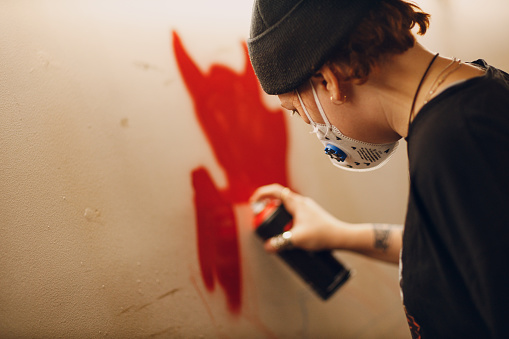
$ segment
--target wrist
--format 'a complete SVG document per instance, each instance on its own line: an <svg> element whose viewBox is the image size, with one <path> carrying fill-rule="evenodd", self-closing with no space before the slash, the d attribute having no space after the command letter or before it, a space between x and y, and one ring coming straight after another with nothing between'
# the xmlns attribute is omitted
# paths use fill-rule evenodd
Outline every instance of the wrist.
<svg viewBox="0 0 509 339"><path fill-rule="evenodd" d="M352 224L341 221L336 219L332 224L331 231L330 233L326 235L326 240L327 248L331 249L335 249L353 251L357 251L359 246L359 241L361 237L361 231L356 224Z"/></svg>

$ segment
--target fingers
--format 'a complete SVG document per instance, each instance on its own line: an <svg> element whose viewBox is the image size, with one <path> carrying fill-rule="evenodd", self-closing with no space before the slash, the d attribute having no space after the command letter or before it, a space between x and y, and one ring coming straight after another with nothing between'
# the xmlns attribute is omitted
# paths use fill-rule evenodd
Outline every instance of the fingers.
<svg viewBox="0 0 509 339"><path fill-rule="evenodd" d="M285 203L289 197L295 194L295 192L291 191L290 188L283 186L279 184L269 184L271 185L262 186L257 189L250 198L250 204L264 199L279 199Z"/></svg>
<svg viewBox="0 0 509 339"><path fill-rule="evenodd" d="M279 184L270 184L272 185L268 185L260 187L254 192L250 199L251 203L265 199L269 198L276 199L280 199L282 191L285 187Z"/></svg>
<svg viewBox="0 0 509 339"><path fill-rule="evenodd" d="M291 231L287 231L277 236L273 237L269 239L265 242L264 247L267 252L272 253L278 252L283 250L287 250L293 248L292 235L293 235Z"/></svg>
<svg viewBox="0 0 509 339"><path fill-rule="evenodd" d="M285 187L279 184L272 184L258 188L253 194L250 199L251 204L264 199L278 199L282 201L289 213L293 215L294 213L295 198L298 197L298 194L294 192L287 187Z"/></svg>
<svg viewBox="0 0 509 339"><path fill-rule="evenodd" d="M276 199L281 200L290 214L294 215L294 206L299 195L288 188L279 184L272 184L260 187L254 192L250 199L250 203L254 206L256 202L266 199ZM275 253L283 250L292 248L294 247L293 234L290 230L279 235L269 239L264 244L265 250L270 253Z"/></svg>

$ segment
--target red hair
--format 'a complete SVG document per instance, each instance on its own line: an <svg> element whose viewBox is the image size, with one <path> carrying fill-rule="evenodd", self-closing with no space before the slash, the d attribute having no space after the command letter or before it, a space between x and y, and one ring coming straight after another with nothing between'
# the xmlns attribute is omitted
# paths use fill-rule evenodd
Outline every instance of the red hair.
<svg viewBox="0 0 509 339"><path fill-rule="evenodd" d="M416 41L412 31L415 25L419 25L418 35L424 35L428 28L430 15L424 12L415 4L406 2L402 0L382 0L379 6L375 7L359 24L355 31L351 34L348 41L333 52L333 56L327 62L336 71L338 76L344 81L351 81L357 84L362 84L367 80L370 73L384 57L402 53L414 46Z"/></svg>

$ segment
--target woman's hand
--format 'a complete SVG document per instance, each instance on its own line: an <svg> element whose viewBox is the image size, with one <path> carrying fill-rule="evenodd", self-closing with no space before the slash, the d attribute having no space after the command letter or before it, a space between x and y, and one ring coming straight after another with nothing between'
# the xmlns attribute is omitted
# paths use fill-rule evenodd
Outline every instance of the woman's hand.
<svg viewBox="0 0 509 339"><path fill-rule="evenodd" d="M288 211L293 217L293 223L291 241L293 246L312 251L343 248L346 244L351 228L348 224L340 221L331 215L321 207L313 200L296 193L278 184L271 184L257 189L250 199L251 203L268 199L278 199L282 201ZM277 251L270 239L265 242L265 249L272 253Z"/></svg>
<svg viewBox="0 0 509 339"><path fill-rule="evenodd" d="M398 264L402 241L402 225L382 224L352 224L341 221L330 214L321 207L313 200L296 193L278 184L271 184L257 189L250 199L251 203L268 199L280 199L284 204L286 209L293 217L293 226L291 230L291 242L293 246L312 251L340 249L348 250L380 260ZM264 245L266 251L273 253L279 251L273 244L278 244L277 236L266 241ZM279 244L286 241L279 239Z"/></svg>

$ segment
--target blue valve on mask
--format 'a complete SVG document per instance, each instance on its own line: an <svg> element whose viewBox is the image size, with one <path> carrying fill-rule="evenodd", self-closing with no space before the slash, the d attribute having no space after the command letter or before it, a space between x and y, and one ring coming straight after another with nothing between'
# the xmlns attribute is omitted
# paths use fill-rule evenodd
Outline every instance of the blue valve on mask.
<svg viewBox="0 0 509 339"><path fill-rule="evenodd" d="M346 161L345 160L348 155L339 148L331 144L327 144L325 149L325 153L330 156L330 158L340 162Z"/></svg>

